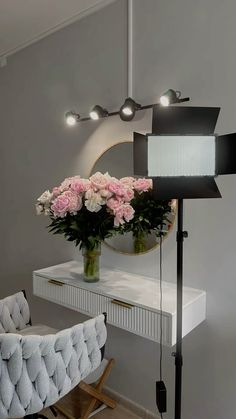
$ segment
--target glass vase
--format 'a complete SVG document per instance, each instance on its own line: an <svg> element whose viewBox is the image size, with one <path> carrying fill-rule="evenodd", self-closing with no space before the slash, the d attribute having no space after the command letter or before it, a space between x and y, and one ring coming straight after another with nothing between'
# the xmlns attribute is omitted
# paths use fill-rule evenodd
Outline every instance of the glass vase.
<svg viewBox="0 0 236 419"><path fill-rule="evenodd" d="M133 241L134 251L136 253L141 253L146 251L147 250L146 241L146 235L142 232L141 232L134 236L134 243Z"/></svg>
<svg viewBox="0 0 236 419"><path fill-rule="evenodd" d="M85 247L84 246L82 251L83 259L84 272L83 277L84 281L87 282L93 283L94 282L98 282L100 278L100 262L101 248L101 244L98 244L95 248L91 249Z"/></svg>

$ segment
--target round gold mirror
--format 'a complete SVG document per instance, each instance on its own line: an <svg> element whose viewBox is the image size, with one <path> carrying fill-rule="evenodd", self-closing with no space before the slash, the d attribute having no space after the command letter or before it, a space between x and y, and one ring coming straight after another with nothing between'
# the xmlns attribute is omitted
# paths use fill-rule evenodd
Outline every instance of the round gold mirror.
<svg viewBox="0 0 236 419"><path fill-rule="evenodd" d="M90 174L91 175L97 172L103 173L107 172L112 176L119 178L129 176L133 176L133 146L132 142L122 142L109 148L98 158L93 167ZM118 235L106 240L104 243L114 250L121 253L126 254L135 255L149 251L159 245L159 238L153 233L147 235L142 246L142 251L137 250L137 244L134 239L132 233L127 233L123 235ZM175 221L176 211L174 210L168 217L168 221L164 226L166 233L164 238L168 237Z"/></svg>

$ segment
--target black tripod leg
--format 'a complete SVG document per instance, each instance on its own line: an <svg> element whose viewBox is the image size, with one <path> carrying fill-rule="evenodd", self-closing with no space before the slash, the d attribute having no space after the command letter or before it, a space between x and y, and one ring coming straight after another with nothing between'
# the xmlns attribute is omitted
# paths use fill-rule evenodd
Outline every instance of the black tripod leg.
<svg viewBox="0 0 236 419"><path fill-rule="evenodd" d="M183 199L178 200L178 218L177 241L177 325L176 336L176 351L173 355L175 356L175 413L175 419L181 419L181 407L182 385L182 367L183 363L182 348L182 316L183 294L183 243L184 239L188 236L187 232L183 231Z"/></svg>

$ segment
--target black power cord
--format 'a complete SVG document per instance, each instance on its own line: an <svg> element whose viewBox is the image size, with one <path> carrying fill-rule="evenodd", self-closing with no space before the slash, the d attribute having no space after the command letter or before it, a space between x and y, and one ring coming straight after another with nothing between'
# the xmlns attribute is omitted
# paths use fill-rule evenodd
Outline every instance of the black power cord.
<svg viewBox="0 0 236 419"><path fill-rule="evenodd" d="M163 413L166 412L166 389L165 385L163 381L163 375L162 377L163 369L162 367L163 363L163 286L162 288L163 282L163 271L162 266L163 258L162 253L163 233L161 229L160 236L160 257L159 272L160 280L159 278L160 287L159 292L160 290L160 355L159 360L160 376L160 380L156 382L156 401L157 405L160 415L161 419L163 419Z"/></svg>
<svg viewBox="0 0 236 419"><path fill-rule="evenodd" d="M163 298L162 279L162 246L163 238L161 233L160 238L160 264L159 268L160 282L160 381L162 381L162 369L163 351Z"/></svg>
<svg viewBox="0 0 236 419"><path fill-rule="evenodd" d="M160 285L160 361L159 359L160 367L160 382L163 382L162 377L162 373L163 353L163 298L162 279L163 281L162 272L163 272L162 265L162 246L163 238L162 233L161 231L160 240L160 256L159 271L160 279L159 277ZM160 413L161 419L163 419L163 416L161 411Z"/></svg>

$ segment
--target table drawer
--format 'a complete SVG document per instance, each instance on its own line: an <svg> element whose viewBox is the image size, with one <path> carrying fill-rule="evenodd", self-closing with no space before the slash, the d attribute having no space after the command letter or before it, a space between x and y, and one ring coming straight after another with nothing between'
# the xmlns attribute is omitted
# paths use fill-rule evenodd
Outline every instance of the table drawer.
<svg viewBox="0 0 236 419"><path fill-rule="evenodd" d="M129 304L123 301L114 299L94 292L52 279L48 279L35 274L33 284L34 294L48 300L91 316L95 316L103 312L107 312L107 323L157 342L160 340L160 315L156 312ZM168 316L163 314L163 343L166 345L171 345L171 339L172 333Z"/></svg>

